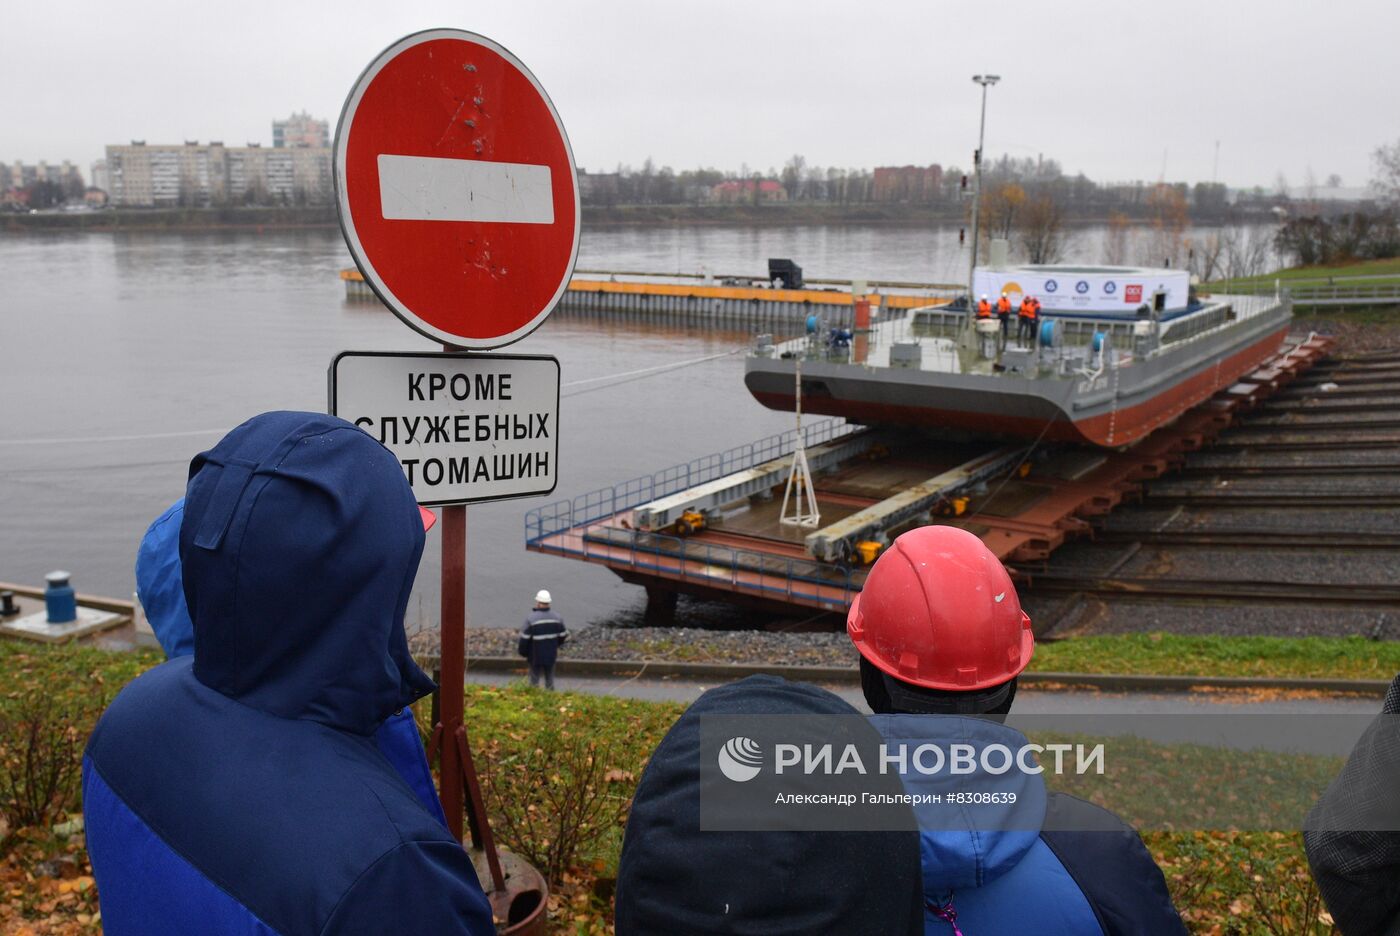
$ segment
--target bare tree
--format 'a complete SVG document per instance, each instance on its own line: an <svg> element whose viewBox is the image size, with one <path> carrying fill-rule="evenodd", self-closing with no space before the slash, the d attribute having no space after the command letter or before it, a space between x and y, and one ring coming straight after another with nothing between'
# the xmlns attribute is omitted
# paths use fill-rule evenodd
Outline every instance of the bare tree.
<svg viewBox="0 0 1400 936"><path fill-rule="evenodd" d="M1183 235L1188 220L1185 196L1177 187L1158 183L1150 192L1147 201L1148 208L1151 213L1152 235L1143 261L1148 265L1179 266L1183 243Z"/></svg>
<svg viewBox="0 0 1400 936"><path fill-rule="evenodd" d="M1198 275L1203 282L1212 281L1223 272L1226 248L1225 238L1220 230L1208 234L1198 242L1189 239L1185 242L1192 260L1190 265L1192 273Z"/></svg>
<svg viewBox="0 0 1400 936"><path fill-rule="evenodd" d="M1377 147L1372 156L1375 172L1371 185L1381 198L1393 205L1400 205L1400 139L1393 143Z"/></svg>
<svg viewBox="0 0 1400 936"><path fill-rule="evenodd" d="M1066 251L1067 241L1061 208L1052 196L1043 194L1030 200L1022 211L1019 242L1031 264L1052 264L1062 260Z"/></svg>
<svg viewBox="0 0 1400 936"><path fill-rule="evenodd" d="M796 201L802 196L805 179L806 160L801 154L794 154L785 164L781 174L782 184L786 190L789 200Z"/></svg>
<svg viewBox="0 0 1400 936"><path fill-rule="evenodd" d="M1106 264L1116 266L1127 264L1129 255L1130 219L1124 214L1114 211L1109 217L1106 235L1104 241L1104 259Z"/></svg>
<svg viewBox="0 0 1400 936"><path fill-rule="evenodd" d="M1225 255L1224 270L1226 278L1231 280L1258 276L1266 272L1270 253L1269 238L1245 226L1236 224L1221 230L1220 234Z"/></svg>

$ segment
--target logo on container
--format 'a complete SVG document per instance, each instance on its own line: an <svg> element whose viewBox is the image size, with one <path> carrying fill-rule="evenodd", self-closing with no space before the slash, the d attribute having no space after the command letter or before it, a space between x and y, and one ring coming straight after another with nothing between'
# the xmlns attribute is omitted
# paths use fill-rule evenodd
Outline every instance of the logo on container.
<svg viewBox="0 0 1400 936"><path fill-rule="evenodd" d="M1125 287L1124 298L1124 303L1135 304L1142 302L1143 288L1141 284L1130 284Z"/></svg>
<svg viewBox="0 0 1400 936"><path fill-rule="evenodd" d="M1088 293L1090 288L1090 283L1086 280L1081 280L1076 283L1075 289L1077 293L1082 295Z"/></svg>
<svg viewBox="0 0 1400 936"><path fill-rule="evenodd" d="M725 777L736 782L747 782L757 776L761 769L763 760L762 751L758 743L749 738L740 736L732 738L724 744L718 755L718 764Z"/></svg>
<svg viewBox="0 0 1400 936"><path fill-rule="evenodd" d="M1049 293L1055 293L1058 289L1058 285L1057 281L1053 279L1045 280L1045 291Z"/></svg>
<svg viewBox="0 0 1400 936"><path fill-rule="evenodd" d="M1116 282L1110 280L1103 283L1103 290L1105 295L1112 296L1116 291L1117 287Z"/></svg>

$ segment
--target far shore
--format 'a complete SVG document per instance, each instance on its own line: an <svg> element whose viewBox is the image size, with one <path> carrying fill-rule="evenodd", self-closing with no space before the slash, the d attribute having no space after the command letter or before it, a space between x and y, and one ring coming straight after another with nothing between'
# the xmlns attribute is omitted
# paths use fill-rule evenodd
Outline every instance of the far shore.
<svg viewBox="0 0 1400 936"><path fill-rule="evenodd" d="M803 202L794 204L652 205L583 206L583 223L586 228L647 227L787 227L807 226L956 227L968 224L959 206L873 203L850 204ZM180 231L338 229L334 206L308 206L141 209L106 209L89 211L0 214L0 232L87 231L93 232L182 230ZM1065 227L1082 228L1109 224L1107 217L1066 218ZM1273 219L1264 216L1234 219L1228 223L1271 223ZM1202 226L1227 223L1224 218L1197 218L1192 223ZM1132 219L1133 226L1148 226L1148 218Z"/></svg>

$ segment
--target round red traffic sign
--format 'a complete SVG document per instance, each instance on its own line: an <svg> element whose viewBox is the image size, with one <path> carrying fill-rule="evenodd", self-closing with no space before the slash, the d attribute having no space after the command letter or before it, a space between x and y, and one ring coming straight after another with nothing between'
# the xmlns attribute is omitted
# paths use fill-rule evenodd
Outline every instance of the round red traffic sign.
<svg viewBox="0 0 1400 936"><path fill-rule="evenodd" d="M581 216L575 167L567 135L550 99L534 76L514 55L490 39L460 30L436 29L408 36L383 51L358 79L341 113L334 148L334 174L339 218L350 251L370 287L407 325L435 340L470 349L489 349L519 340L541 324L566 290L577 256Z"/></svg>

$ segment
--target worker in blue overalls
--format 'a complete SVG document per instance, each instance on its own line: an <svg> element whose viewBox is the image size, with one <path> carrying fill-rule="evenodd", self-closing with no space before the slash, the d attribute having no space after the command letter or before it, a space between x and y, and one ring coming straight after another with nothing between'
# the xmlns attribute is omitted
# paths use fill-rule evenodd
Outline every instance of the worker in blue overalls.
<svg viewBox="0 0 1400 936"><path fill-rule="evenodd" d="M551 610L552 597L549 591L542 589L536 593L534 607L525 620L518 642L518 654L529 662L529 677L531 686L538 686L542 676L548 690L554 690L554 669L557 659L558 648L567 640L567 629L560 616Z"/></svg>

